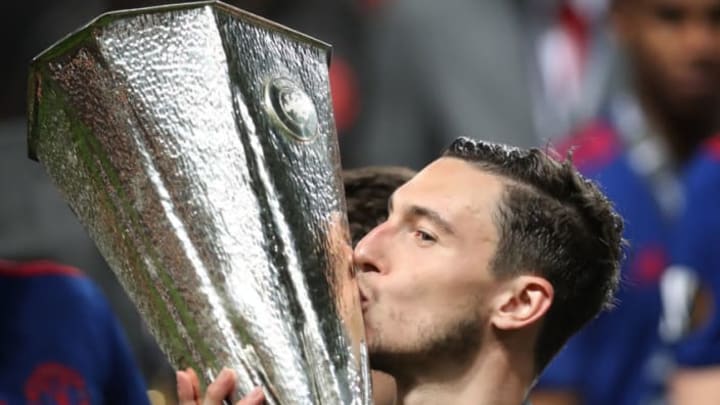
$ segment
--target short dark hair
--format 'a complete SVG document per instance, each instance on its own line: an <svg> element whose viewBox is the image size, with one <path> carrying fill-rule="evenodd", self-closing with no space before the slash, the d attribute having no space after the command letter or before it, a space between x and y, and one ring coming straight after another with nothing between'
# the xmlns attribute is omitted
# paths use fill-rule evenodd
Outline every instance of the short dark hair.
<svg viewBox="0 0 720 405"><path fill-rule="evenodd" d="M342 175L344 184L350 230L353 244L357 243L367 233L387 218L387 212L388 200L395 190L414 176L415 172L409 168L390 166L370 166L360 168L343 170Z"/></svg>
<svg viewBox="0 0 720 405"><path fill-rule="evenodd" d="M535 368L539 373L572 335L604 309L611 308L619 282L620 265L623 255L623 223L610 202L594 183L584 178L572 165L570 158L559 161L538 149L523 150L500 145L459 138L450 145L442 156L462 159L489 173L501 176L506 180L503 197L493 217L499 232L498 247L490 267L497 277L510 277L525 273L535 274L547 279L554 287L554 300L543 321L535 347Z"/></svg>

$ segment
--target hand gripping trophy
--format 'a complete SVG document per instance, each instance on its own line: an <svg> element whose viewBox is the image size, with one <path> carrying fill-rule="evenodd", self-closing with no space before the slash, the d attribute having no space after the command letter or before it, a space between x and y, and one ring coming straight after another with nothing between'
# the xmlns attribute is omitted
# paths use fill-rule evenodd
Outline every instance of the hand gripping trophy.
<svg viewBox="0 0 720 405"><path fill-rule="evenodd" d="M219 2L201 2L108 13L54 45L32 61L29 82L29 155L42 163L129 293L174 366L198 369L206 383L225 365L234 368L239 376L238 396L261 384L270 404L369 404L371 400L362 321L352 265L328 79L329 45Z"/></svg>

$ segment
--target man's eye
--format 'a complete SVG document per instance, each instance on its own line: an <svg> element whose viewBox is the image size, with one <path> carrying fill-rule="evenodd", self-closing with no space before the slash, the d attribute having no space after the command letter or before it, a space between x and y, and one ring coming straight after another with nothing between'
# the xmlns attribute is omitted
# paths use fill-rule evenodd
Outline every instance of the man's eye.
<svg viewBox="0 0 720 405"><path fill-rule="evenodd" d="M415 233L415 237L419 239L424 242L435 242L436 238L432 235L424 231L420 230L416 230Z"/></svg>
<svg viewBox="0 0 720 405"><path fill-rule="evenodd" d="M673 24L677 24L683 21L684 15L683 10L679 8L670 6L660 6L655 9L654 13L657 19L666 23Z"/></svg>

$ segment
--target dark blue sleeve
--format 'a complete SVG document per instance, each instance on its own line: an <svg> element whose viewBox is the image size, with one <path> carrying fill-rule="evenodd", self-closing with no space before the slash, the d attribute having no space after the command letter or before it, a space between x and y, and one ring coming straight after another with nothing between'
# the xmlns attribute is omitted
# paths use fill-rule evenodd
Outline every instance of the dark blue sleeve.
<svg viewBox="0 0 720 405"><path fill-rule="evenodd" d="M106 402L102 405L125 405L130 404L149 405L146 387L140 371L136 364L123 331L114 315L103 298L103 305L99 307L100 319L104 320L106 327L106 339L104 343L107 347L109 363L108 367L109 371L106 378L104 392Z"/></svg>

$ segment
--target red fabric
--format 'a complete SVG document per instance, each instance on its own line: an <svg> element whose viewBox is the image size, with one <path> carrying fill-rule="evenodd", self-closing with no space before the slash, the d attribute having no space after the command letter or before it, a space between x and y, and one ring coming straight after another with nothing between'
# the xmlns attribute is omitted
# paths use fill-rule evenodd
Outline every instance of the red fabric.
<svg viewBox="0 0 720 405"><path fill-rule="evenodd" d="M76 277L83 275L79 270L71 266L63 265L47 260L41 260L21 263L3 260L0 260L0 276L13 277L29 277L49 275L60 275Z"/></svg>
<svg viewBox="0 0 720 405"><path fill-rule="evenodd" d="M338 132L341 133L352 128L357 119L359 111L359 92L357 80L355 72L348 62L338 56L333 56L329 72L329 75L335 122Z"/></svg>
<svg viewBox="0 0 720 405"><path fill-rule="evenodd" d="M601 121L594 121L587 125L565 140L560 143L556 149L560 154L563 159L569 151L572 151L572 161L576 167L601 166L607 164L619 154L621 149L621 144L616 133L612 127L606 123Z"/></svg>
<svg viewBox="0 0 720 405"><path fill-rule="evenodd" d="M29 405L39 405L44 404L48 400L54 401L57 405L90 405L90 401L83 378L78 372L62 364L56 363L45 363L37 367L33 372L25 386L25 394Z"/></svg>
<svg viewBox="0 0 720 405"><path fill-rule="evenodd" d="M720 134L717 134L709 139L706 143L706 147L708 152L713 159L720 160Z"/></svg>
<svg viewBox="0 0 720 405"><path fill-rule="evenodd" d="M666 251L660 246L651 246L637 252L633 265L634 268L632 272L634 278L639 282L643 284L653 284L658 283L661 275L669 263L668 257Z"/></svg>
<svg viewBox="0 0 720 405"><path fill-rule="evenodd" d="M577 47L581 71L583 70L587 54L589 31L588 23L582 15L575 11L573 7L564 1L560 8L558 17L560 24L565 32L569 35L576 47Z"/></svg>

